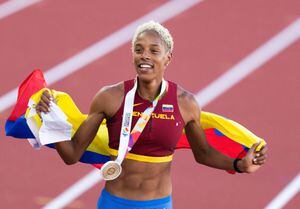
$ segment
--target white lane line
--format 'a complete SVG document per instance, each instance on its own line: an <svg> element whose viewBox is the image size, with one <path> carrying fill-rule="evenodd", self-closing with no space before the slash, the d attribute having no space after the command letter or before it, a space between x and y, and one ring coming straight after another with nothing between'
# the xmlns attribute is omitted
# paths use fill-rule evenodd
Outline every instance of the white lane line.
<svg viewBox="0 0 300 209"><path fill-rule="evenodd" d="M60 194L56 197L50 202L41 209L59 209L63 208L90 189L94 186L99 183L103 180L98 169L94 169L75 183ZM95 200L95 204L96 206L96 202Z"/></svg>
<svg viewBox="0 0 300 209"><path fill-rule="evenodd" d="M252 66L249 73L249 68L245 67L245 69L238 67L239 71L236 70L240 63L228 70L225 74L228 74L234 77L235 76L239 77L238 81L230 77L229 77L228 81L223 79L219 78L207 87L197 93L196 98L199 103L199 105L203 107L224 93L225 91L220 91L219 86L224 86L224 84L219 84L223 82L228 82L230 87L227 87L227 90L236 84L248 75L257 68L269 60L290 45L299 39L300 36L299 31L296 37L293 35L296 31L300 29L300 19L293 23L273 38L260 47L244 59L244 63L245 62ZM84 184L79 184L84 187L79 189L77 193L73 193L68 189L43 208L44 209L59 209L71 202L82 194L79 190L81 189L85 191L94 186L90 183L86 188ZM95 175L98 180L96 182L93 179L89 179L96 183L102 180L97 175L98 170L93 170L87 175ZM261 52L265 53L269 53L269 55L265 55L263 56L269 58L267 59L261 60ZM240 76L241 73L244 74L242 71L246 69L247 70L247 74L243 76ZM210 94L206 93L207 89L209 90ZM257 64L257 60L260 60L259 65ZM276 53L273 52L276 48ZM256 63L255 65L250 63ZM81 180L77 181L81 183ZM73 189L73 185L71 188Z"/></svg>
<svg viewBox="0 0 300 209"><path fill-rule="evenodd" d="M289 46L297 41L300 37L300 19L298 19L275 36L258 48L221 76L210 84L197 94L197 100L201 107L215 99L217 97L225 92L242 80L254 71L259 69L260 67L278 54Z"/></svg>
<svg viewBox="0 0 300 209"><path fill-rule="evenodd" d="M4 18L30 6L43 0L10 0L5 2L0 5L0 20Z"/></svg>
<svg viewBox="0 0 300 209"><path fill-rule="evenodd" d="M300 173L281 191L265 208L266 209L280 209L284 207L293 197L300 193Z"/></svg>
<svg viewBox="0 0 300 209"><path fill-rule="evenodd" d="M150 20L154 20L160 22L164 22L172 18L202 1L203 0L174 0L166 3L144 16L129 24L96 43L87 48L70 58L50 69L45 73L45 78L48 85L52 84L79 70L89 64L130 41L137 26L145 22ZM15 103L17 96L17 87L0 97L0 112L1 112L13 105Z"/></svg>
<svg viewBox="0 0 300 209"><path fill-rule="evenodd" d="M80 196L90 189L95 185L100 182L101 182L102 178L98 169L94 169L94 170L90 172L85 176L83 177L78 181L66 190L53 200L41 209L58 209L62 208L66 206L78 197ZM96 206L96 202L95 200L95 204Z"/></svg>

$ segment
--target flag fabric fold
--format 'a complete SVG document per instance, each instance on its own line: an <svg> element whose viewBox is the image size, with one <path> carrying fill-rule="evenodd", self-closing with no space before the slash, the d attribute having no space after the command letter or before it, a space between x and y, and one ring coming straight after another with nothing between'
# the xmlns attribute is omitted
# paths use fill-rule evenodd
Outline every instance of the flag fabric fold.
<svg viewBox="0 0 300 209"><path fill-rule="evenodd" d="M34 108L46 87L46 83L43 74L41 70L34 70L24 81L19 88L17 102L11 114L7 120L5 127L6 135L16 138L29 139L30 144L34 147L37 148L46 143L41 143L39 131L43 124L40 118L35 112ZM201 111L200 121L205 133L208 143L217 150L226 155L233 158L242 158L253 144L257 142L261 142L258 148L258 150L267 143L264 140L258 137L246 128L234 121L215 114ZM101 168L102 165L110 159L108 140L108 134L105 121L100 126L97 135L82 156L80 162L91 164L97 168ZM65 93L49 89L56 101L57 108L60 108L66 117L61 119L66 121L64 124L70 124L70 127L67 125L70 129L71 138L82 122L86 119L87 115L81 113L69 95ZM190 149L184 130L176 148L177 149L185 148ZM47 144L47 147L54 148L54 144Z"/></svg>

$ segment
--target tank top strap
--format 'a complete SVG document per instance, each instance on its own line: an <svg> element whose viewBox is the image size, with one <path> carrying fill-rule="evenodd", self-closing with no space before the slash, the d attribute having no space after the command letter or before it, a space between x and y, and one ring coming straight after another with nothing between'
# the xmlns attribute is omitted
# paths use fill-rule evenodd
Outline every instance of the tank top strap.
<svg viewBox="0 0 300 209"><path fill-rule="evenodd" d="M132 79L130 80L124 81L124 95L125 95L133 88L134 84L134 79Z"/></svg>
<svg viewBox="0 0 300 209"><path fill-rule="evenodd" d="M173 83L173 82L168 80L167 83L168 81L168 86L167 93L164 98L166 99L171 98L172 98L172 101L175 97L177 103L177 84Z"/></svg>

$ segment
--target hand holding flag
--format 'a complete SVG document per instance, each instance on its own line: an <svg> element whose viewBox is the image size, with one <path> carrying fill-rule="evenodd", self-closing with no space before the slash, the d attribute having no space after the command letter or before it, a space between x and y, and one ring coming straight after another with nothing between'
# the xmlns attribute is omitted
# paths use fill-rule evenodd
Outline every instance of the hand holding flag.
<svg viewBox="0 0 300 209"><path fill-rule="evenodd" d="M240 161L240 170L246 173L252 173L256 171L258 169L265 163L266 159L266 157L267 147L262 147L262 149L258 150L257 149L260 144L261 143L256 143L252 145L245 157Z"/></svg>
<svg viewBox="0 0 300 209"><path fill-rule="evenodd" d="M51 103L50 102L54 100L53 97L54 96L51 96L48 90L45 90L42 94L40 100L36 106L36 111L40 116L41 112L46 113L48 113L50 111L50 107Z"/></svg>

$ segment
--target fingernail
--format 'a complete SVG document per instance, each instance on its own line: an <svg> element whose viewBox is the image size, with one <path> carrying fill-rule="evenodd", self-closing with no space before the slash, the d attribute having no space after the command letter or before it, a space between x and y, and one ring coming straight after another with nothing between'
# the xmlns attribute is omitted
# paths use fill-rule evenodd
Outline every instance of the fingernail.
<svg viewBox="0 0 300 209"><path fill-rule="evenodd" d="M256 154L256 157L259 157L260 155L261 154Z"/></svg>

